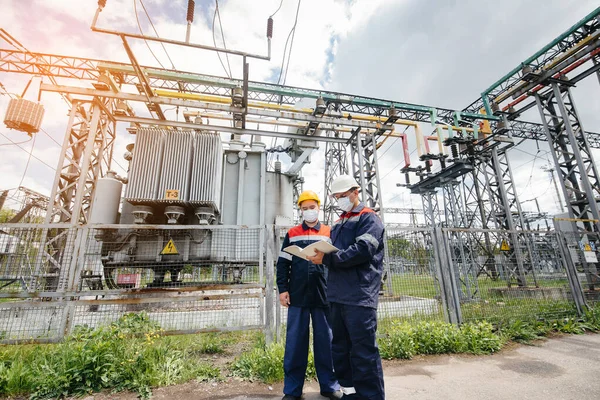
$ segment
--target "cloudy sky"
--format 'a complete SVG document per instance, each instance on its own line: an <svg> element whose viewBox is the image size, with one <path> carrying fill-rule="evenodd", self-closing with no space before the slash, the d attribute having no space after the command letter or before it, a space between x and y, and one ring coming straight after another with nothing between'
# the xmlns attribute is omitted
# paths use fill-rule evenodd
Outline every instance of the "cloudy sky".
<svg viewBox="0 0 600 400"><path fill-rule="evenodd" d="M330 90L407 102L457 109L461 109L476 99L485 88L598 6L595 0L507 0L499 1L477 0L447 1L435 0L303 0L284 0L274 19L273 55L271 61L250 60L250 79L257 81L278 82L286 40L299 9L289 67L282 77L288 85ZM118 37L91 32L89 27L96 8L96 0L1 0L0 25L32 51L120 61L128 61ZM43 100L46 111L42 132L28 142L25 134L0 127L1 188L8 189L23 185L43 193L49 193L59 152L66 126L68 109L58 96L44 93ZM280 0L219 0L219 7L227 47L260 54L266 54L266 20L280 6ZM525 201L539 196L543 210L555 211L557 207L549 176L539 168L548 163L547 145L525 142L510 154L520 199ZM142 64L183 70L225 76L225 72L215 53L168 46L169 59L159 44L150 44L154 57L143 41L132 41L134 52ZM404 180L398 171L402 161L400 144L390 140L383 148L380 166L383 179L385 206L420 207L420 198L394 185ZM143 0L159 35L183 41L186 28L186 0ZM600 132L600 88L598 80L593 76L580 83L574 91L585 129ZM98 24L104 28L139 33L133 0L108 0ZM191 42L213 45L212 24L215 7L215 0L196 0L196 10ZM305 172L307 184L322 194L323 152L316 152ZM29 77L0 73L0 81L9 93L21 93ZM115 159L123 166L124 145L132 141L122 126L119 130ZM138 0L137 9L142 30L150 35L152 29ZM241 77L241 59L229 57L233 77ZM9 96L0 96L0 114L4 113ZM534 202L524 202L524 209L534 210ZM529 119L538 122L540 116L532 112ZM32 89L26 97L33 98L37 95ZM31 146L34 155L27 165ZM25 144L13 145L8 139ZM172 109L169 117L178 118ZM217 42L222 39L217 30ZM0 47L11 48L3 42ZM35 79L32 88L40 82Z"/></svg>

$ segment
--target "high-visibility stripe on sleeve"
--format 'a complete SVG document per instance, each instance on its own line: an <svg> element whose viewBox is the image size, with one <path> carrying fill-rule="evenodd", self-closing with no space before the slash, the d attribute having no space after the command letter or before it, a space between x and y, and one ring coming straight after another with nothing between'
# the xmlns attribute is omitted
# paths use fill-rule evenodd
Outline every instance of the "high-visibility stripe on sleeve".
<svg viewBox="0 0 600 400"><path fill-rule="evenodd" d="M280 251L279 257L287 260L292 261L292 255L283 251Z"/></svg>
<svg viewBox="0 0 600 400"><path fill-rule="evenodd" d="M372 235L368 233L364 233L366 234L361 235L356 238L356 242L361 241L361 240L372 244L377 248L379 247L379 241Z"/></svg>

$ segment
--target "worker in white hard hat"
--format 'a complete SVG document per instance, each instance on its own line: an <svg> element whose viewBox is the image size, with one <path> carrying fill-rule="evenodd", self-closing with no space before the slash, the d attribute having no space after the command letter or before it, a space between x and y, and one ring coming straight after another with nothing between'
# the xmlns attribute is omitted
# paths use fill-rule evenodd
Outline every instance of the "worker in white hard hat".
<svg viewBox="0 0 600 400"><path fill-rule="evenodd" d="M324 240L330 243L330 227L320 223L318 218L319 214L320 200L314 191L303 191L298 198L298 205L303 219L302 223L290 229L286 234L277 264L277 284L281 306L288 307L284 363L284 400L299 400L302 396L308 362L309 340L309 326L312 319L313 334L314 362L322 396L331 399L342 399L342 394L334 373L331 352L332 333L329 323L329 308L326 295L327 289L327 268L321 264L314 264L304 259L284 251L289 245L296 245L303 248L315 242Z"/></svg>
<svg viewBox="0 0 600 400"><path fill-rule="evenodd" d="M348 175L341 175L332 182L330 189L339 207L343 212L340 217L332 226L331 235L332 244L341 250L327 255L321 252L308 259L317 264L325 264L329 269L327 288L327 294L330 305L331 325L333 334L332 353L335 373L344 394L343 399L360 399L381 400L385 399L382 364L376 340L378 296L383 274L384 239L384 225L376 213L362 204L359 199L359 186L355 179Z"/></svg>

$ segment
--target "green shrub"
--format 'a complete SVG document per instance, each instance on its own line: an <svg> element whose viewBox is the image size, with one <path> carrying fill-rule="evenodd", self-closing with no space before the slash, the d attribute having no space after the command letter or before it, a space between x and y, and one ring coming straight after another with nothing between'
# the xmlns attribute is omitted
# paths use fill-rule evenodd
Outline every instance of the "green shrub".
<svg viewBox="0 0 600 400"><path fill-rule="evenodd" d="M494 332L493 327L489 322L480 322L478 323L468 323L461 325L460 330L461 335L462 351L474 354L488 354L496 352L500 350L503 344L502 338Z"/></svg>
<svg viewBox="0 0 600 400"><path fill-rule="evenodd" d="M387 328L385 333L380 337L378 341L381 357L385 359L409 359L413 357L416 351L413 336L414 332L410 324L406 322L399 324L393 324Z"/></svg>
<svg viewBox="0 0 600 400"><path fill-rule="evenodd" d="M271 383L283 380L284 375L283 368L283 361L285 348L282 343L277 343L261 348L256 348L248 352L242 354L239 358L235 360L231 366L231 370L234 375L244 378L254 379L258 379L266 383Z"/></svg>
<svg viewBox="0 0 600 400"><path fill-rule="evenodd" d="M169 385L194 379L203 380L220 378L220 370L194 358L189 351L176 348L171 337L159 338L161 332L160 327L145 314L127 314L112 324L94 329L79 327L62 343L56 345L7 347L0 354L0 393L10 395L30 393L32 399L58 398L69 395L79 396L110 388L117 391L128 390L136 392L142 397L148 397L151 392L151 387Z"/></svg>
<svg viewBox="0 0 600 400"><path fill-rule="evenodd" d="M259 336L257 344L254 348L241 354L230 366L231 373L236 376L247 379L257 379L265 383L272 383L282 381L284 377L283 362L285 350L285 343L276 343L269 345L264 345L264 337ZM314 364L314 356L311 350L309 351L307 368L306 373L306 379L313 379L316 375L316 370Z"/></svg>
<svg viewBox="0 0 600 400"><path fill-rule="evenodd" d="M382 357L388 359L398 358L403 359L409 359L418 354L470 353L477 354L487 354L495 352L501 348L503 341L493 330L493 326L485 322L464 324L460 327L451 324L439 322L422 322L413 324L405 323L391 324L387 325L378 341Z"/></svg>
<svg viewBox="0 0 600 400"><path fill-rule="evenodd" d="M455 325L439 322L427 322L415 324L414 332L414 338L416 354L433 354L456 353L461 351L463 346L461 342L460 331Z"/></svg>

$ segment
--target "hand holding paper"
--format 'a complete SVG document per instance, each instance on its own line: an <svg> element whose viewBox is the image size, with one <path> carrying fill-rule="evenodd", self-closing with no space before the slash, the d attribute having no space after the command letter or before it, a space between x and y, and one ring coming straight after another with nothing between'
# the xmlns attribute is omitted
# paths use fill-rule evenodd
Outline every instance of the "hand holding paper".
<svg viewBox="0 0 600 400"><path fill-rule="evenodd" d="M288 253L297 256L305 260L308 260L308 256L316 256L316 249L323 253L327 254L338 251L340 250L325 240L322 240L311 244L303 249L296 245L288 246L282 250Z"/></svg>

